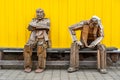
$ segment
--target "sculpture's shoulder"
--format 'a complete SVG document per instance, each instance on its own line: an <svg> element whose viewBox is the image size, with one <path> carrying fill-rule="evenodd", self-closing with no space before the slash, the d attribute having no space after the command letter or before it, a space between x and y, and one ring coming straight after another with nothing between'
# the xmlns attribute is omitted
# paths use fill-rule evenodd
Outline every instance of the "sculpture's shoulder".
<svg viewBox="0 0 120 80"><path fill-rule="evenodd" d="M81 21L82 24L87 25L89 24L89 20L85 20Z"/></svg>
<svg viewBox="0 0 120 80"><path fill-rule="evenodd" d="M45 18L41 21L48 23L50 23L50 19L49 18Z"/></svg>
<svg viewBox="0 0 120 80"><path fill-rule="evenodd" d="M48 18L44 18L43 20L42 18L41 24L46 25L50 27L50 20Z"/></svg>

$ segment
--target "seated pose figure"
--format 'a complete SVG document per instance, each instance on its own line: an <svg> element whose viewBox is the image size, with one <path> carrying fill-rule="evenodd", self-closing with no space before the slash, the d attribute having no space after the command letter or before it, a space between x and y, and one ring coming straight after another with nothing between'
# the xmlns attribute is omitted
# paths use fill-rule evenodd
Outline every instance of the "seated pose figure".
<svg viewBox="0 0 120 80"><path fill-rule="evenodd" d="M44 71L46 64L46 48L47 48L49 43L49 39L48 35L50 27L50 23L49 19L45 18L44 19L45 14L43 10L41 9L37 9L36 12L36 18L32 19L32 20L29 25L28 28L29 31L31 31L30 37L27 43L25 44L24 49L24 54L23 52L24 58L24 66L25 70L23 71L27 72L31 72L32 64L31 55L32 57L32 52L33 48L37 48L38 63L37 68L35 71L36 72L40 72Z"/></svg>
<svg viewBox="0 0 120 80"><path fill-rule="evenodd" d="M103 26L102 26L100 18L96 16L93 16L90 20L82 21L81 22L76 24L69 27L70 34L72 38L73 42L71 46L70 61L70 67L68 68L68 72L73 72L79 70L79 50L83 49L84 48L97 49L98 55L97 54L98 58L98 64L97 62L98 67L98 70L102 73L107 73L106 66L106 50L104 45L102 44L100 44L100 43L104 36L103 30ZM80 40L81 41L77 40L75 31L77 30L81 30L81 36Z"/></svg>

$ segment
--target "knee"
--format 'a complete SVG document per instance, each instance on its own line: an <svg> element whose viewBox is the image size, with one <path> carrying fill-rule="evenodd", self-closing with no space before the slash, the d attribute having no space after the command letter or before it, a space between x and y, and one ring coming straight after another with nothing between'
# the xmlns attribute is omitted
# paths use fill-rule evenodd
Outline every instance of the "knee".
<svg viewBox="0 0 120 80"><path fill-rule="evenodd" d="M27 44L24 45L24 49L25 48L29 46L31 45L27 43Z"/></svg>
<svg viewBox="0 0 120 80"><path fill-rule="evenodd" d="M42 56L46 55L46 48L43 47L45 46L37 46L37 54L38 56Z"/></svg>
<svg viewBox="0 0 120 80"><path fill-rule="evenodd" d="M100 44L96 46L99 48L97 49L104 51L106 51L106 48L104 44Z"/></svg>
<svg viewBox="0 0 120 80"><path fill-rule="evenodd" d="M71 44L71 48L78 48L79 49L80 48L79 45L78 46L75 42Z"/></svg>
<svg viewBox="0 0 120 80"><path fill-rule="evenodd" d="M28 44L26 44L24 47L24 51L29 51L33 48Z"/></svg>
<svg viewBox="0 0 120 80"><path fill-rule="evenodd" d="M32 54L32 47L31 46L26 44L24 47L24 54L23 52L24 56L31 56Z"/></svg>
<svg viewBox="0 0 120 80"><path fill-rule="evenodd" d="M76 43L74 42L70 45L72 46L76 46Z"/></svg>

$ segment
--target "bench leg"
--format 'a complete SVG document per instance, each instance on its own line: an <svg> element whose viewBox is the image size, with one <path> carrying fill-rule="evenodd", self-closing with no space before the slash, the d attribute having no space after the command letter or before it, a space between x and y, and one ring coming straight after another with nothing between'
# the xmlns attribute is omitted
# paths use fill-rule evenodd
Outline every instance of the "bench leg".
<svg viewBox="0 0 120 80"><path fill-rule="evenodd" d="M3 56L3 52L1 50L0 52L0 62L2 60ZM2 67L2 65L0 65L0 70Z"/></svg>
<svg viewBox="0 0 120 80"><path fill-rule="evenodd" d="M118 68L117 63L117 62L119 58L119 54L113 53L114 54L110 54L110 57L113 63L111 64L114 66L117 68Z"/></svg>
<svg viewBox="0 0 120 80"><path fill-rule="evenodd" d="M119 58L119 54L113 53L114 54L110 54L112 62L115 63L117 62Z"/></svg>

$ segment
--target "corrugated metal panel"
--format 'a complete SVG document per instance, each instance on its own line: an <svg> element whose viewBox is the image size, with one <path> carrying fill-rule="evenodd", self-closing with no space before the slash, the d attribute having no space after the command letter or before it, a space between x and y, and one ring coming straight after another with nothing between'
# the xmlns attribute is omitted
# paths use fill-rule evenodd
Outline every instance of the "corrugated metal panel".
<svg viewBox="0 0 120 80"><path fill-rule="evenodd" d="M115 46L120 48L120 30L119 32L120 23L119 21L120 17L119 13L120 13L119 9L120 7L120 0L1 0L0 7L0 47L23 47L26 42L27 42L30 33L27 29L28 24L33 17L35 17L35 10L38 8L42 8L45 10L46 16L46 17L50 18L51 22L51 32L52 48L63 48L70 47L71 41L71 39L68 30L68 26L69 26L78 22L85 19L89 19L92 15L96 15L100 17L104 26L105 37L102 43L106 44L108 46ZM77 33L77 37L81 36L80 35L78 30Z"/></svg>

